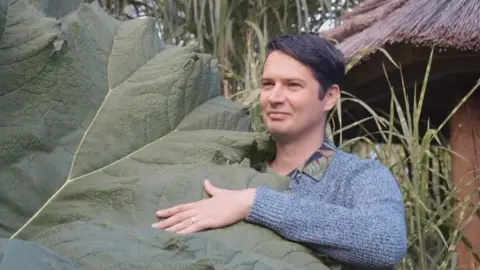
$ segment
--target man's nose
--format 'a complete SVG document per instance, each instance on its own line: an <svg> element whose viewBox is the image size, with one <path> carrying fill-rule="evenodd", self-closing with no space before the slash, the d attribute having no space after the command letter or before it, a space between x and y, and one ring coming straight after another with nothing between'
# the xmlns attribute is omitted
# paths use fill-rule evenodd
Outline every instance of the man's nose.
<svg viewBox="0 0 480 270"><path fill-rule="evenodd" d="M285 97L284 88L279 84L277 84L272 90L270 95L269 98L270 102L275 103L280 103L284 101Z"/></svg>

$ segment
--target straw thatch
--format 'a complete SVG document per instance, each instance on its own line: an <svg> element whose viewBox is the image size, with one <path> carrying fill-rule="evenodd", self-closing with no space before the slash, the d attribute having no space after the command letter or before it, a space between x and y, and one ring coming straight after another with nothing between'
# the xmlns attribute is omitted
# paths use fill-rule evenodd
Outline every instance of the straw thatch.
<svg viewBox="0 0 480 270"><path fill-rule="evenodd" d="M344 54L349 64L355 64L349 70L346 79L344 91L354 95L377 111L389 112L391 103L391 92L388 82L392 85L395 94L399 100L403 100L403 86L407 90L410 103L418 99L419 86L423 82L432 46L435 45L434 58L428 77L428 90L424 97L421 118L421 133L431 127L436 127L441 124L461 98L471 89L478 79L480 55L480 0L365 0L345 15L343 24L324 32L319 32L321 36L336 40L340 44L336 45ZM346 126L372 115L357 104L349 102L342 104L342 125ZM351 128L342 134L345 139L378 132L376 125L373 121L366 121L359 127ZM401 72L376 48L383 48L401 68ZM441 134L449 139L449 129L443 128ZM371 135L376 140L382 138ZM480 96L480 90L475 94Z"/></svg>
<svg viewBox="0 0 480 270"><path fill-rule="evenodd" d="M350 59L363 49L367 47L373 48L396 43L405 43L417 46L428 46L435 45L439 47L452 48L462 51L480 51L480 0L366 0L351 11L347 13L343 24L331 30L319 33L322 36L333 39L339 42L338 47L345 54L346 58Z"/></svg>

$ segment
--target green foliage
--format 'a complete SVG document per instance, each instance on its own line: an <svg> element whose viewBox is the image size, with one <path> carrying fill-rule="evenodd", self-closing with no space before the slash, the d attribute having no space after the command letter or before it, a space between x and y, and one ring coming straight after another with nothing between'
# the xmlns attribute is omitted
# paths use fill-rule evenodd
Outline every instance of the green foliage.
<svg viewBox="0 0 480 270"><path fill-rule="evenodd" d="M259 173L251 168L252 155L268 151L268 136L251 132L250 122L242 107L220 95L216 60L209 55L201 53L196 46L166 47L157 36L152 18L119 22L111 18L96 4L81 4L78 10L59 21L44 17L22 0L11 1L5 34L0 41L0 116L0 126L7 127L1 133L0 176L2 187L0 195L0 236L10 238L1 241L0 268L50 269L51 265L60 268L111 269L199 269L215 268L296 269L327 269L315 254L301 245L284 240L270 230L242 222L226 228L184 236L151 228L156 210L208 197L202 190L202 181L207 178L220 187L236 189L265 185L277 190L288 189L288 178L268 173ZM63 41L63 47L54 47L56 41ZM11 257L22 253L22 261Z"/></svg>
<svg viewBox="0 0 480 270"><path fill-rule="evenodd" d="M167 44L182 45L198 42L204 51L215 56L219 63L219 71L222 82L221 86L223 95L236 100L244 98L244 94L254 90L259 86L257 81L264 56L265 45L269 38L278 35L297 32L314 33L328 20L337 23L342 13L363 0L344 0L340 1L322 0L178 0L110 0L104 6L114 14L118 14L118 7L130 5L134 8L125 11L127 17L136 17L140 12L157 18L160 34Z"/></svg>
<svg viewBox="0 0 480 270"><path fill-rule="evenodd" d="M29 0L32 5L33 5L40 11L44 14L49 17L56 18L60 18L77 9L79 5L84 1L82 0Z"/></svg>
<svg viewBox="0 0 480 270"><path fill-rule="evenodd" d="M37 244L15 239L11 240L6 240L0 239L0 269L22 269L39 270L43 269L72 270L80 269L79 265L65 257L51 250Z"/></svg>
<svg viewBox="0 0 480 270"><path fill-rule="evenodd" d="M6 20L7 14L7 10L8 0L0 0L0 38L1 38L5 29Z"/></svg>

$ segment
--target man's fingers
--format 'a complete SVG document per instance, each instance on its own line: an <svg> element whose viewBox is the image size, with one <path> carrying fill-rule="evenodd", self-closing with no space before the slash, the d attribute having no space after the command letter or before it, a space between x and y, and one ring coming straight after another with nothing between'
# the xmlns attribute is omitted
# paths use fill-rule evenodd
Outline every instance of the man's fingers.
<svg viewBox="0 0 480 270"><path fill-rule="evenodd" d="M225 192L229 192L230 190L219 188L215 186L207 179L205 180L204 181L204 189L208 195L213 196L215 196L221 193Z"/></svg>
<svg viewBox="0 0 480 270"><path fill-rule="evenodd" d="M152 227L160 229L163 229L168 228L175 225L176 224L180 223L186 219L190 218L190 217L195 215L195 212L191 211L184 211L186 212L181 212L166 219L156 223L152 224Z"/></svg>
<svg viewBox="0 0 480 270"><path fill-rule="evenodd" d="M208 179L204 181L204 188L207 194L211 196L215 196L219 191L216 187L214 187Z"/></svg>
<svg viewBox="0 0 480 270"><path fill-rule="evenodd" d="M185 234L198 232L210 228L209 224L210 225L208 220L206 220L200 219L193 224L177 232L179 234Z"/></svg>
<svg viewBox="0 0 480 270"><path fill-rule="evenodd" d="M190 217L185 219L179 223L176 224L164 230L172 232L177 232L185 229L196 224L196 219L198 219L198 215L197 217Z"/></svg>
<svg viewBox="0 0 480 270"><path fill-rule="evenodd" d="M187 204L183 204L179 205L169 208L160 210L156 212L156 216L159 217L169 217L188 210L194 207L194 203L189 203Z"/></svg>

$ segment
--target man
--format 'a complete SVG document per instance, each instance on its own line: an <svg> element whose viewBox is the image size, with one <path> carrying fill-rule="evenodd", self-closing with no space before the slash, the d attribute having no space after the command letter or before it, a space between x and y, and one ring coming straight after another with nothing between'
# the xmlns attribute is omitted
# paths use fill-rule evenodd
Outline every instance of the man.
<svg viewBox="0 0 480 270"><path fill-rule="evenodd" d="M324 135L328 112L333 108L339 98L344 79L345 65L342 54L328 41L312 35L287 35L271 40L267 48L268 54L264 65L260 103L265 124L276 143L276 157L268 163L268 169L282 175L291 176L290 193L282 193L261 186L256 189L236 190L218 189L206 179L204 188L211 198L158 211L157 216L165 219L151 226L178 233L191 233L207 229L224 227L242 220L264 226L275 231L287 239L301 243L325 254L341 263L355 268L380 269L392 269L406 253L406 231L403 200L397 184L389 170L377 161L361 159L351 154L344 153L329 142Z"/></svg>

